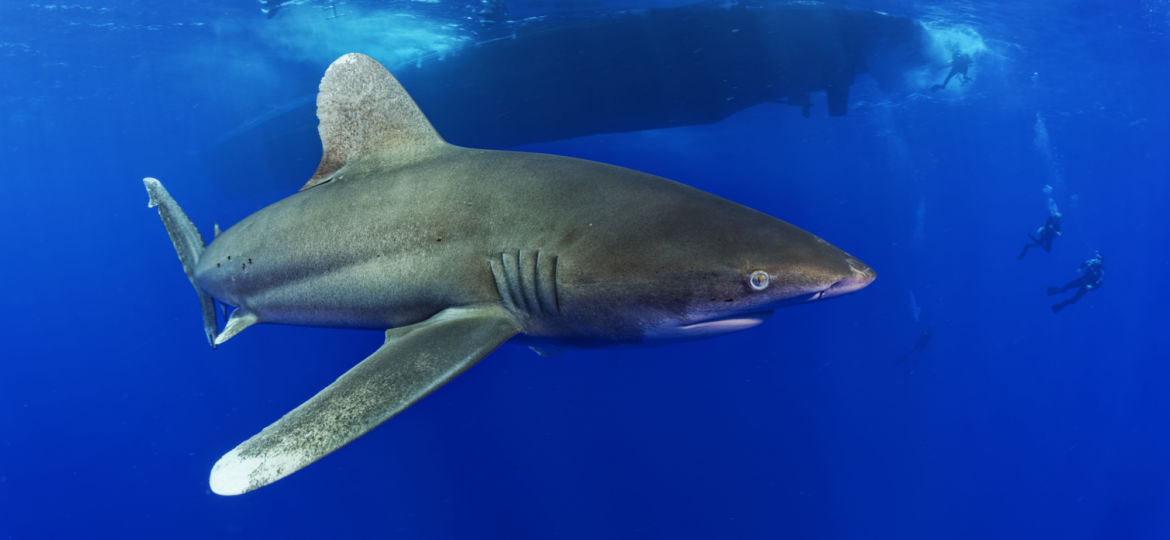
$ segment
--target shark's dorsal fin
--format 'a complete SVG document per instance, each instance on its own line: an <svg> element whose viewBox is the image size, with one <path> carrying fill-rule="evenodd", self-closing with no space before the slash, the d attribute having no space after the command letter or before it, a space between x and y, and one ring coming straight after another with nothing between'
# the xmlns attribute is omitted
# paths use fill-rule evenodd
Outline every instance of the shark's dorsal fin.
<svg viewBox="0 0 1170 540"><path fill-rule="evenodd" d="M347 164L359 162L391 167L403 166L429 158L447 145L399 82L378 62L364 54L350 53L335 60L328 68L320 84L317 100L317 111L323 155L318 168L303 190L335 179Z"/></svg>

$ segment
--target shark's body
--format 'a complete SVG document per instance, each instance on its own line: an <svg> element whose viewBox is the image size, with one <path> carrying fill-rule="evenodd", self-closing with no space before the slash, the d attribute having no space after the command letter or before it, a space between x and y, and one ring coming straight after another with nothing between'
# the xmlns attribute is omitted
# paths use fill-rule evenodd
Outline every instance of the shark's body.
<svg viewBox="0 0 1170 540"><path fill-rule="evenodd" d="M206 335L216 345L256 322L387 329L387 344L317 395L222 458L212 471L212 489L221 494L240 494L283 477L352 440L424 396L514 336L537 347L628 345L696 338L755 326L779 305L844 294L868 285L875 275L866 265L807 232L746 207L659 177L589 161L546 155L468 149L445 144L391 75L369 57L350 54L333 63L322 82L318 105L324 153L320 167L303 191L259 211L220 235L205 249L197 231L156 179L145 182L202 302ZM212 298L238 307L220 334Z"/></svg>

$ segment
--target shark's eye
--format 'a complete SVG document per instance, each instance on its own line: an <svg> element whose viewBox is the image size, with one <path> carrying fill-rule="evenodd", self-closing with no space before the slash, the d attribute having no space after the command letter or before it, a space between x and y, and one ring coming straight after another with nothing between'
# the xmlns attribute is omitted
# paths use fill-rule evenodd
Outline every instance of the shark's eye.
<svg viewBox="0 0 1170 540"><path fill-rule="evenodd" d="M757 270L751 273L749 277L749 284L751 288L758 291L767 288L770 282L770 277L766 272Z"/></svg>

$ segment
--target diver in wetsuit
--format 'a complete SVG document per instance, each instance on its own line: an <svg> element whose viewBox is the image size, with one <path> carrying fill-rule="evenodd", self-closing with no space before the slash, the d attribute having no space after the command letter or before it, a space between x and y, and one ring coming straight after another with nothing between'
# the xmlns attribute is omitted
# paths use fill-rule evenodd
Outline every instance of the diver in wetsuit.
<svg viewBox="0 0 1170 540"><path fill-rule="evenodd" d="M1034 237L1031 233L1027 236L1032 242L1025 244L1017 259L1022 260L1030 248L1035 247L1040 247L1046 252L1050 252L1053 241L1056 237L1061 235L1061 227L1062 215L1057 211L1053 210L1046 219L1043 225L1038 228Z"/></svg>
<svg viewBox="0 0 1170 540"><path fill-rule="evenodd" d="M954 75L961 75L964 84L971 80L967 73L972 61L971 55L956 51L953 56L951 65L951 69L949 73L942 84L934 84L931 88L934 92L945 88Z"/></svg>
<svg viewBox="0 0 1170 540"><path fill-rule="evenodd" d="M1103 267L1103 257L1100 251L1096 251L1094 257L1083 262L1078 269L1081 275L1061 287L1049 287L1047 292L1050 296L1062 293L1073 288L1078 289L1074 296L1052 306L1051 310L1055 313L1077 301L1090 290L1098 289L1102 284L1104 272Z"/></svg>
<svg viewBox="0 0 1170 540"><path fill-rule="evenodd" d="M901 365L909 360L908 366L904 372L908 375L914 374L918 366L919 360L925 356L932 337L932 330L930 326L926 326L921 332L910 350L896 360L896 365Z"/></svg>

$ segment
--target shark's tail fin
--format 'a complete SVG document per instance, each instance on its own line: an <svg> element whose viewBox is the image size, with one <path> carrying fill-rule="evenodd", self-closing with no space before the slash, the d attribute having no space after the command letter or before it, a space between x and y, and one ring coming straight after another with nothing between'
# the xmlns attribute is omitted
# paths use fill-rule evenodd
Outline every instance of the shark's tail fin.
<svg viewBox="0 0 1170 540"><path fill-rule="evenodd" d="M217 321L214 300L199 287L195 278L195 267L205 247L203 239L192 222L166 190L158 179L148 177L143 180L149 196L148 207L157 207L159 214L176 251L188 278L198 294L201 306L204 330L209 343L214 349L217 333Z"/></svg>

